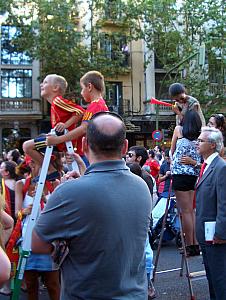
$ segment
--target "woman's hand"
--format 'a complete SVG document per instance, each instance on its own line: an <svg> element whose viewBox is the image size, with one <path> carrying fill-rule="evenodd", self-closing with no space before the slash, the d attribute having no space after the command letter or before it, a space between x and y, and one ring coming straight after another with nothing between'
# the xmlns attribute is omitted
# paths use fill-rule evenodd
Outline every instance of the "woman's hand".
<svg viewBox="0 0 226 300"><path fill-rule="evenodd" d="M75 153L72 154L66 153L66 160L67 164L73 164L71 163L75 160L78 165L79 171L81 175L84 175L86 168L86 166L84 162L80 156L79 154ZM77 179L77 175L75 173L75 175Z"/></svg>
<svg viewBox="0 0 226 300"><path fill-rule="evenodd" d="M81 175L76 171L70 171L68 172L61 177L61 183L68 181L66 180L75 179L81 177Z"/></svg>
<svg viewBox="0 0 226 300"><path fill-rule="evenodd" d="M177 107L179 106L173 105L172 108L172 110L175 114L180 115L181 115L181 112L179 108Z"/></svg>
<svg viewBox="0 0 226 300"><path fill-rule="evenodd" d="M182 164L196 166L194 165L198 165L197 164L196 160L195 160L188 156L182 156L181 161L180 161Z"/></svg>
<svg viewBox="0 0 226 300"><path fill-rule="evenodd" d="M24 216L25 215L26 216L31 214L32 209L33 205L31 203L28 207L24 208L22 212Z"/></svg>

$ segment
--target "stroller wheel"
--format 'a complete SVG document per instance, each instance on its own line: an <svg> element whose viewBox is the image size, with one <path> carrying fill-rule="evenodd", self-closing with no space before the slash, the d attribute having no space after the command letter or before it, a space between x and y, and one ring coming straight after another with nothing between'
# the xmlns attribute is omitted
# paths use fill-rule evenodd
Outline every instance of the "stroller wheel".
<svg viewBox="0 0 226 300"><path fill-rule="evenodd" d="M181 248L182 246L181 236L180 232L178 232L175 238L176 244L178 248Z"/></svg>

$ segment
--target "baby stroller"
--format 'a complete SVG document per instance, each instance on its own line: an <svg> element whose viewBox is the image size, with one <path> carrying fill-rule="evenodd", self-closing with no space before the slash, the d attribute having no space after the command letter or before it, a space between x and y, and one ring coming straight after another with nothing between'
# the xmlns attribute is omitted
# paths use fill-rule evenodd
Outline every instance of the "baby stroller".
<svg viewBox="0 0 226 300"><path fill-rule="evenodd" d="M165 228L163 236L163 241L170 241L174 239L175 239L176 244L179 248L182 246L180 232L179 218L177 214L176 203L176 198L173 196L171 196L169 202L168 213L166 219ZM149 236L150 244L153 250L156 250L158 246L158 240L160 236L161 231L165 212L167 202L167 198L163 197L157 202L157 203L152 212L152 225L150 228Z"/></svg>

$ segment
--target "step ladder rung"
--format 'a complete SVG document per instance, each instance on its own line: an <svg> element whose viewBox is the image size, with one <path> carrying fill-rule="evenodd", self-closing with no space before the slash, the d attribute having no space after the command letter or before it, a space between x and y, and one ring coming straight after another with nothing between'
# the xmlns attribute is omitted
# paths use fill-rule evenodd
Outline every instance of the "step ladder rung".
<svg viewBox="0 0 226 300"><path fill-rule="evenodd" d="M206 273L204 269L203 271L199 271L193 272L190 273L189 276L191 279L194 278L201 277L202 276L206 276Z"/></svg>

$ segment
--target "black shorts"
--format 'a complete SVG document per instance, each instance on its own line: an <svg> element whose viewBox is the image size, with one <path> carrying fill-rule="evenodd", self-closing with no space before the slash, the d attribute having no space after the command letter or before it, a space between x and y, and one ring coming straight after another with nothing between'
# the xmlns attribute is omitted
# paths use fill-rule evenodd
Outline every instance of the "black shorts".
<svg viewBox="0 0 226 300"><path fill-rule="evenodd" d="M173 180L172 181L172 186L173 190L180 191L186 191L193 190L195 189L195 185L197 180L197 176L189 175L172 175Z"/></svg>
<svg viewBox="0 0 226 300"><path fill-rule="evenodd" d="M47 145L46 140L47 134L40 134L38 137L34 138L35 147L35 151L36 150L41 153L44 154L45 154L46 149ZM57 151L59 152L58 148L57 146L53 146L53 151ZM59 136L63 134L63 133L56 132L56 135Z"/></svg>
<svg viewBox="0 0 226 300"><path fill-rule="evenodd" d="M35 149L36 150L44 154L47 146L46 141L46 134L41 134L41 135L35 138L34 137Z"/></svg>

